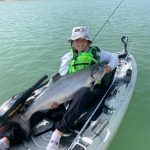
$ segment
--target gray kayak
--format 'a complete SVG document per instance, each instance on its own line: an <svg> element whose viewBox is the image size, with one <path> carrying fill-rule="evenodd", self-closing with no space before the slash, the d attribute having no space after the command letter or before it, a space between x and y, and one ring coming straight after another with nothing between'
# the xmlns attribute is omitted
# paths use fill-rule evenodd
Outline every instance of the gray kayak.
<svg viewBox="0 0 150 150"><path fill-rule="evenodd" d="M128 107L130 101L133 93L136 81L137 75L137 66L134 58L131 54L125 53L117 53L119 57L119 64L117 67L114 78L112 84L103 98L104 102L103 107L103 111L99 115L96 111L98 108L99 104L94 108L89 118L85 123L85 124L81 129L72 131L71 133L62 137L59 147L59 150L106 150L112 139L116 133ZM48 120L42 120L44 121L37 125L29 140L25 141L21 144L10 148L12 150L45 150L51 136L52 131L49 131L53 123L52 121ZM35 93L35 97L45 90L49 84L39 89ZM95 120L91 120L95 113L98 114ZM34 99L34 96L33 96L28 99Z"/></svg>

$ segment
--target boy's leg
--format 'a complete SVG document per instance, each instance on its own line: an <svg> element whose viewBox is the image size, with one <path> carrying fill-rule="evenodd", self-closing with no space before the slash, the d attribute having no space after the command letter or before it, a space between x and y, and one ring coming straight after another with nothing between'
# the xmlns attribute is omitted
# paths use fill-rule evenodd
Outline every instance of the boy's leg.
<svg viewBox="0 0 150 150"><path fill-rule="evenodd" d="M96 95L92 92L91 92L89 88L83 88L78 92L76 93L68 109L64 115L61 121L57 122L56 126L56 130L54 131L52 135L49 143L47 147L47 150L51 150L53 147L53 150L57 150L58 148L59 142L61 137L64 133L68 132L68 129L71 129L74 125L75 121L80 117L81 113L82 115L85 111L86 113L87 108L91 106L94 102L95 99L96 101Z"/></svg>
<svg viewBox="0 0 150 150"><path fill-rule="evenodd" d="M64 105L60 105L58 108L51 110L51 109L44 111L37 112L34 114L32 116L30 120L30 126L31 130L33 128L40 122L44 119L46 118L51 120L55 122L59 121L60 120L61 120L63 115L66 110Z"/></svg>
<svg viewBox="0 0 150 150"><path fill-rule="evenodd" d="M60 131L64 133L68 131L67 130L72 128L73 127L75 122L81 115L82 114L94 103L95 100L96 102L97 98L97 97L94 92L93 92L88 88L83 88L75 94L73 99L68 109L64 115L61 121L60 121L56 124L56 128Z"/></svg>

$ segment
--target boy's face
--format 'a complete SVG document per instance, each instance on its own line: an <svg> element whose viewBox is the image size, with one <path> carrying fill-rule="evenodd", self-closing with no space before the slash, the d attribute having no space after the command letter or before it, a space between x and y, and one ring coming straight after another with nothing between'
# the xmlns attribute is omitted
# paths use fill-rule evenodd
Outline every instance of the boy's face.
<svg viewBox="0 0 150 150"><path fill-rule="evenodd" d="M80 38L75 40L74 40L72 44L73 47L80 52L85 51L89 45L89 42L87 40Z"/></svg>

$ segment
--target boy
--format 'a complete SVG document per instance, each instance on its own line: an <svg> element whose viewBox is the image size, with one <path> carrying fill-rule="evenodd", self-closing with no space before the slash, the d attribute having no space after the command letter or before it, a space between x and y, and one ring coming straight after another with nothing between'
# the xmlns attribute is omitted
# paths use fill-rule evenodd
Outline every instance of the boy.
<svg viewBox="0 0 150 150"><path fill-rule="evenodd" d="M73 73L77 71L79 71L96 63L107 62L107 64L105 67L106 74L110 72L117 67L118 63L118 59L117 55L103 51L96 47L92 47L90 46L92 42L90 35L90 32L88 28L83 26L79 26L72 29L72 33L71 38L70 37L69 41L71 44L71 50L62 57L62 61L59 72L61 76L62 76L68 73ZM89 88L84 88L75 94L69 107L64 114L62 120L58 122L57 122L55 131L54 131L52 135L49 143L47 146L47 150L58 150L59 143L60 139L63 135L63 134L67 132L67 129L72 128L74 125L75 121L79 118L81 114L83 114L96 99L96 98L101 97L104 93L106 90L104 85L103 89L97 84L93 90L92 92ZM56 109L58 107L56 103L55 104Z"/></svg>

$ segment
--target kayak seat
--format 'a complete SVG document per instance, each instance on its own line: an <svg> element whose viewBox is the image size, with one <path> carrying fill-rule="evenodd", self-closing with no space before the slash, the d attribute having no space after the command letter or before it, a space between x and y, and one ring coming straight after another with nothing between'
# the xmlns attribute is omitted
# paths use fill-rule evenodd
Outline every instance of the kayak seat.
<svg viewBox="0 0 150 150"><path fill-rule="evenodd" d="M115 84L120 83L120 84L125 83L129 83L131 80L132 70L131 69L127 69L126 73L123 77L119 78L118 77L115 81Z"/></svg>

